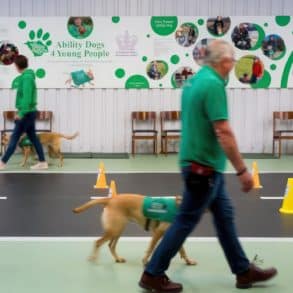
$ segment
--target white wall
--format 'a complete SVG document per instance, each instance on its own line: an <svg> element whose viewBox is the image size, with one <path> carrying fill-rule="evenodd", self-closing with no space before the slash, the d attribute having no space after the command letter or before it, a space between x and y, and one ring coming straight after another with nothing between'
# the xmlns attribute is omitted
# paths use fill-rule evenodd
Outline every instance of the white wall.
<svg viewBox="0 0 293 293"><path fill-rule="evenodd" d="M39 93L39 109L45 109L54 111L54 130L66 133L71 133L80 130L80 137L71 143L64 142L64 151L83 152L128 152L130 148L130 124L129 113L134 110L164 110L179 109L180 90L142 90L68 89L45 90L41 89ZM292 0L136 0L0 0L0 16L55 16L88 15L96 16L127 15L131 16L144 15L266 15L293 14ZM272 144L272 111L279 110L293 110L293 89L272 89L268 90L230 89L228 91L231 117L231 121L239 142L241 152L270 152ZM0 89L0 111L14 108L14 92L4 89ZM293 152L293 144L284 144L284 150ZM1 130L3 121L1 116L0 123Z"/></svg>

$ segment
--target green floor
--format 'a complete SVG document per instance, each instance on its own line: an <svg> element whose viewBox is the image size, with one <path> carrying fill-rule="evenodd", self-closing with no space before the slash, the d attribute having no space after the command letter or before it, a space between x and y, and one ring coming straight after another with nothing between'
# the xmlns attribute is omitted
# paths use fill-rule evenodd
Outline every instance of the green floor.
<svg viewBox="0 0 293 293"><path fill-rule="evenodd" d="M59 161L50 161L50 167L48 171L57 172L94 172L98 169L99 162L103 161L107 172L133 172L137 171L140 172L144 171L149 172L178 172L178 156L173 154L167 156L161 155L157 156L149 155L137 155L135 158L131 157L128 159L70 159L68 158L64 160L64 167L60 168L57 165ZM247 166L251 166L253 161L257 160L260 172L265 172L269 171L276 172L280 171L289 172L293 170L293 156L283 156L279 159L268 156L263 156L255 155L255 157L250 155L248 160L246 159ZM30 171L28 166L24 167L20 167L21 157L20 155L14 155L7 165L6 171L14 171L23 172ZM228 164L227 171L231 171L233 170L230 164ZM30 162L32 165L34 162Z"/></svg>
<svg viewBox="0 0 293 293"><path fill-rule="evenodd" d="M92 247L92 241L27 242L0 241L0 292L11 293L83 293L104 293L125 292L129 293L142 292L137 285L138 280L142 271L141 259L147 243L142 241L134 242L127 240L121 241L118 246L118 252L127 259L127 263L123 264L114 263L106 246L101 249L99 261L96 265L85 260ZM188 293L197 292L213 292L217 293L240 292L234 286L234 277L229 271L221 250L217 242L187 242L186 246L188 254L200 263L194 267L186 266L177 256L173 261L168 273L171 278L184 284L184 292ZM244 242L245 249L251 258L256 254L265 261L263 266L275 265L280 272L276 278L267 283L264 288L260 285L256 288L249 290L249 292L282 293L292 292L292 257L293 243Z"/></svg>

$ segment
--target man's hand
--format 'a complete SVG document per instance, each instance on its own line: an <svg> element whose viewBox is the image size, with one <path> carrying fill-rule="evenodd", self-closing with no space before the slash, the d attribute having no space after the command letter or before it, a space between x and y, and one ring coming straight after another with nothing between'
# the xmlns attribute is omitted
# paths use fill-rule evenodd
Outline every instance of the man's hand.
<svg viewBox="0 0 293 293"><path fill-rule="evenodd" d="M240 174L239 179L241 183L242 187L242 191L247 193L248 192L253 188L253 179L250 173L246 171L247 172L244 172L241 176Z"/></svg>

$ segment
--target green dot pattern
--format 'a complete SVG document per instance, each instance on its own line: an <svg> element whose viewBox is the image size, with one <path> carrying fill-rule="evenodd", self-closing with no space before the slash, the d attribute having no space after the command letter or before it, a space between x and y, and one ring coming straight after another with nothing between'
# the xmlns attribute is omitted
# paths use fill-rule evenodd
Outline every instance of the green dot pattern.
<svg viewBox="0 0 293 293"><path fill-rule="evenodd" d="M120 17L118 16L113 16L112 18L112 22L115 23L119 23L120 21Z"/></svg>
<svg viewBox="0 0 293 293"><path fill-rule="evenodd" d="M180 60L180 57L177 55L172 55L170 59L171 63L174 64L178 64Z"/></svg>
<svg viewBox="0 0 293 293"><path fill-rule="evenodd" d="M44 78L46 74L46 73L45 69L41 68L40 68L36 70L36 73L35 73L38 78Z"/></svg>
<svg viewBox="0 0 293 293"><path fill-rule="evenodd" d="M276 16L275 19L276 23L280 26L285 26L289 24L291 19L291 17L289 16L284 15L280 16Z"/></svg>
<svg viewBox="0 0 293 293"><path fill-rule="evenodd" d="M203 25L204 24L204 20L203 19L199 19L198 22L199 25Z"/></svg>
<svg viewBox="0 0 293 293"><path fill-rule="evenodd" d="M18 27L21 29L22 29L26 28L26 24L27 25L25 21L21 20L23 21L19 21L18 23Z"/></svg>
<svg viewBox="0 0 293 293"><path fill-rule="evenodd" d="M118 78L123 78L125 75L125 70L121 68L118 68L115 72L115 76Z"/></svg>

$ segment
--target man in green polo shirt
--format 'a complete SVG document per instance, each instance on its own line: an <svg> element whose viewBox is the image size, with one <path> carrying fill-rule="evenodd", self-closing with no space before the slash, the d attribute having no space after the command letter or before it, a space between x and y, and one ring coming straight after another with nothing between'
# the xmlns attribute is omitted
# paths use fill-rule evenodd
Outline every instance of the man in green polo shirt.
<svg viewBox="0 0 293 293"><path fill-rule="evenodd" d="M225 170L226 156L230 160L236 171L244 192L250 191L253 186L253 180L246 167L239 152L236 141L228 120L227 99L225 89L229 73L234 65L234 54L232 46L224 40L215 40L207 47L206 65L193 77L187 81L183 90L181 103L182 113L182 130L180 150L180 161L185 189L182 203L177 216L154 253L143 274L139 283L142 288L158 292L181 292L183 288L181 284L172 282L165 273L169 266L171 260L178 251L187 237L199 221L205 210L209 209L212 214L219 241L223 249L232 273L236 275L236 288L250 288L254 283L268 280L277 274L277 270L273 268L264 270L249 262L239 242L234 221L233 209L230 198L226 191L223 171Z"/></svg>

